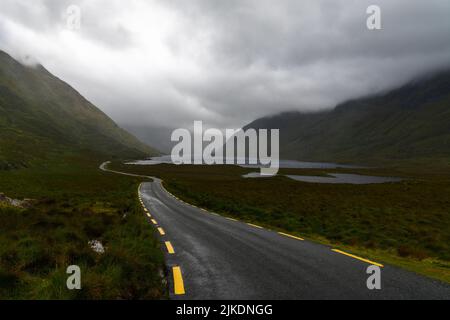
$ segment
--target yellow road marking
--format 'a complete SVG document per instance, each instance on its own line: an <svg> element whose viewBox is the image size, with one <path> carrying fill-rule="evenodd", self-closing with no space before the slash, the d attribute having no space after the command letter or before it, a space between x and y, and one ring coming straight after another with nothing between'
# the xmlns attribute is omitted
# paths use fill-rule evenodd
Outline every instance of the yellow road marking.
<svg viewBox="0 0 450 320"><path fill-rule="evenodd" d="M155 219L151 219L152 223L155 225L157 225L157 221Z"/></svg>
<svg viewBox="0 0 450 320"><path fill-rule="evenodd" d="M299 237L284 233L280 232L278 232L279 234L284 236L299 240L303 241L304 239Z"/></svg>
<svg viewBox="0 0 450 320"><path fill-rule="evenodd" d="M226 218L226 219L234 221L238 221L238 220L233 218L227 217Z"/></svg>
<svg viewBox="0 0 450 320"><path fill-rule="evenodd" d="M385 267L381 264L377 263L370 260L359 257L345 252L337 249L332 249L332 251L348 256L361 261L368 263L372 265L375 265L381 267Z"/></svg>
<svg viewBox="0 0 450 320"><path fill-rule="evenodd" d="M161 235L165 235L165 234L164 230L160 227L159 226L158 230Z"/></svg>
<svg viewBox="0 0 450 320"><path fill-rule="evenodd" d="M146 213L149 218L153 217L147 212L148 213Z"/></svg>
<svg viewBox="0 0 450 320"><path fill-rule="evenodd" d="M263 227L256 225L255 224L247 223L248 225L261 229L263 229Z"/></svg>
<svg viewBox="0 0 450 320"><path fill-rule="evenodd" d="M178 267L173 267L173 271L174 287L174 292L176 295L180 295L185 294L185 292L183 280L181 272L181 268L177 266Z"/></svg>
<svg viewBox="0 0 450 320"><path fill-rule="evenodd" d="M167 250L169 254L174 254L175 252L172 245L170 241L166 241L165 243Z"/></svg>
<svg viewBox="0 0 450 320"><path fill-rule="evenodd" d="M145 212L148 212L148 209L145 207L143 208Z"/></svg>

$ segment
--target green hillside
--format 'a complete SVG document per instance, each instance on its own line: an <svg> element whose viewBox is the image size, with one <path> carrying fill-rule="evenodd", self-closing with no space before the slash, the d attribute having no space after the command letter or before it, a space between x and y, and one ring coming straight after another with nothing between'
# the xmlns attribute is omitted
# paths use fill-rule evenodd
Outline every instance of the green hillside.
<svg viewBox="0 0 450 320"><path fill-rule="evenodd" d="M162 252L152 230L148 225L137 197L137 189L142 179L106 173L97 168L103 160L142 157L157 153L119 127L108 117L68 85L52 75L43 66L25 67L0 50L0 300L5 299L159 299L167 297L167 290L162 274L164 263ZM82 273L82 290L68 290L66 286L66 267L74 264L80 266ZM94 240L100 241L105 249L103 253L94 252L89 242Z"/></svg>
<svg viewBox="0 0 450 320"><path fill-rule="evenodd" d="M280 150L282 158L317 161L363 162L368 163L433 159L450 159L450 72L447 71L412 82L400 88L379 95L346 102L329 111L314 113L304 113L292 112L259 119L250 124L245 128L280 128Z"/></svg>
<svg viewBox="0 0 450 320"><path fill-rule="evenodd" d="M102 155L106 158L115 158L120 157L131 158L157 154L157 152L139 141L133 136L119 127L106 115L84 98L80 94L67 84L51 74L42 66L30 67L22 65L7 54L0 51L0 168L9 168L26 166L35 159L47 159L63 152L82 152L87 151Z"/></svg>

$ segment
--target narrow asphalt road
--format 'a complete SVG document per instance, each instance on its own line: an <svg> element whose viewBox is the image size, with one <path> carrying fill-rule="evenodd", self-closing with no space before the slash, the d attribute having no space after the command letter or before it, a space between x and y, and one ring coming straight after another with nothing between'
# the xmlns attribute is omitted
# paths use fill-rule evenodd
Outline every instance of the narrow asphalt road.
<svg viewBox="0 0 450 320"><path fill-rule="evenodd" d="M166 261L169 271L171 298L192 299L450 299L450 285L414 274L392 266L381 267L381 290L369 290L366 283L369 276L366 272L372 261L366 262L331 250L332 248L311 242L292 238L282 234L223 217L185 203L167 192L158 178L140 185L139 196L148 216L149 223L158 228L163 247L166 251ZM102 170L107 170L103 164Z"/></svg>

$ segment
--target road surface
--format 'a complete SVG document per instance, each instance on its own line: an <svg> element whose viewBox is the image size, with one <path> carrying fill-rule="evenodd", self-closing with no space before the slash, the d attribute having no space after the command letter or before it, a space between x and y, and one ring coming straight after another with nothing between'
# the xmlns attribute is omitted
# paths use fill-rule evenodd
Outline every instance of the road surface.
<svg viewBox="0 0 450 320"><path fill-rule="evenodd" d="M450 286L446 284L391 266L380 267L381 277L381 290L369 290L367 286L367 267L378 263L374 261L364 261L359 257L346 255L346 252L337 252L326 246L312 242L294 238L269 230L227 218L183 202L166 191L161 180L153 178L153 182L143 182L139 188L139 195L150 224L157 228L163 248L166 252L166 263L168 267L171 297L185 299L450 299Z"/></svg>

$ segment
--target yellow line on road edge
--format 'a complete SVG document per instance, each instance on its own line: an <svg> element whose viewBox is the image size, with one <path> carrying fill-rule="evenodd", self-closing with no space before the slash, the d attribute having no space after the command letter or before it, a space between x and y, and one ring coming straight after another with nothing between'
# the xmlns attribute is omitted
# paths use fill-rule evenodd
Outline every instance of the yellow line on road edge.
<svg viewBox="0 0 450 320"><path fill-rule="evenodd" d="M177 266L178 267L173 267L173 271L174 287L174 291L175 295L180 295L185 294L185 292L183 280L181 272L181 268Z"/></svg>
<svg viewBox="0 0 450 320"><path fill-rule="evenodd" d="M166 241L165 243L167 250L169 254L174 254L175 252L172 245L170 241Z"/></svg>
<svg viewBox="0 0 450 320"><path fill-rule="evenodd" d="M381 264L377 263L370 260L359 257L345 252L337 249L332 249L332 251L348 256L353 258L370 264L373 265L381 267L385 267Z"/></svg>
<svg viewBox="0 0 450 320"><path fill-rule="evenodd" d="M161 235L165 235L165 234L164 230L160 227L159 226L158 230Z"/></svg>
<svg viewBox="0 0 450 320"><path fill-rule="evenodd" d="M278 232L279 234L284 236L299 240L303 241L304 239L299 237L284 233L280 232Z"/></svg>
<svg viewBox="0 0 450 320"><path fill-rule="evenodd" d="M150 218L152 217L147 211L146 215Z"/></svg>
<svg viewBox="0 0 450 320"><path fill-rule="evenodd" d="M248 225L261 229L263 229L263 227L256 225L255 224L247 223Z"/></svg>
<svg viewBox="0 0 450 320"><path fill-rule="evenodd" d="M155 225L157 225L157 221L155 219L151 219L152 223Z"/></svg>
<svg viewBox="0 0 450 320"><path fill-rule="evenodd" d="M238 221L238 220L233 218L227 217L225 217L226 219L234 221Z"/></svg>

